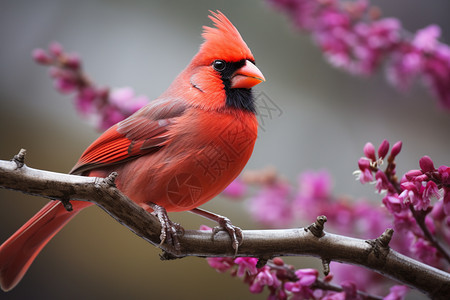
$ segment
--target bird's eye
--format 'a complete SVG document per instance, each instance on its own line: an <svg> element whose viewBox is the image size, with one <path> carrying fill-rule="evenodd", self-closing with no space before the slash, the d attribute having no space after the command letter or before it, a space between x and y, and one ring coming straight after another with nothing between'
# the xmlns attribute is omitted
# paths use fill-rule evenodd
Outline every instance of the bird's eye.
<svg viewBox="0 0 450 300"><path fill-rule="evenodd" d="M226 65L225 61L221 60L215 60L213 63L213 67L215 70L220 72L224 70L226 66Z"/></svg>

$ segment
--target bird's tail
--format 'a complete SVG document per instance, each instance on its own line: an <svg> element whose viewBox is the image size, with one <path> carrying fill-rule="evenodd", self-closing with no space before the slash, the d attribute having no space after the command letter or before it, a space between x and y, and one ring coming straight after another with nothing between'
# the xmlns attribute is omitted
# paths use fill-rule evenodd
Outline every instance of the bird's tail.
<svg viewBox="0 0 450 300"><path fill-rule="evenodd" d="M51 201L46 205L14 234L0 246L0 286L2 290L8 291L15 287L22 278L36 257L42 249L51 239L58 232L80 211L93 203L80 201L72 201L73 210L68 212L60 201Z"/></svg>

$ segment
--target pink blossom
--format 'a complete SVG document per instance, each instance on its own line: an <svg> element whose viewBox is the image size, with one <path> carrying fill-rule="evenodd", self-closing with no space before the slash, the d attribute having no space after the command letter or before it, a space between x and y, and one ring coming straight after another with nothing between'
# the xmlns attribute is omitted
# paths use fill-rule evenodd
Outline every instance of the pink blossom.
<svg viewBox="0 0 450 300"><path fill-rule="evenodd" d="M423 206L425 210L427 208L431 205L431 201L433 198L438 199L441 197L439 190L435 182L431 181L428 181L425 186L422 190L422 197L423 201L422 208Z"/></svg>
<svg viewBox="0 0 450 300"><path fill-rule="evenodd" d="M378 170L375 175L376 183L375 187L379 194L383 190L387 190L392 189L392 186L388 179L386 175L383 171L379 170Z"/></svg>
<svg viewBox="0 0 450 300"><path fill-rule="evenodd" d="M422 261L433 266L438 266L440 258L437 251L434 247L430 245L428 241L424 240L423 238L419 238L412 244L411 251L412 253Z"/></svg>
<svg viewBox="0 0 450 300"><path fill-rule="evenodd" d="M356 284L354 282L350 281L345 281L340 283L345 293L346 297L346 299L358 299Z"/></svg>
<svg viewBox="0 0 450 300"><path fill-rule="evenodd" d="M430 178L434 176L436 180L442 179L443 176L437 177L435 173L435 168L432 160L427 156L425 156L420 159L419 164L422 170L409 170L404 176L401 183L401 187L403 190L399 196L404 202L413 204L416 210L425 210L432 205L432 199L439 199L442 197L437 183ZM440 176L439 169L438 172Z"/></svg>
<svg viewBox="0 0 450 300"><path fill-rule="evenodd" d="M417 52L405 50L397 53L393 53L391 60L391 62L387 67L387 78L390 83L398 88L403 91L407 90L411 86L413 82L423 71L424 61L421 54Z"/></svg>
<svg viewBox="0 0 450 300"><path fill-rule="evenodd" d="M445 219L446 215L444 211L443 199L440 199L442 200L437 201L433 207L433 208L430 214L435 221L441 222Z"/></svg>
<svg viewBox="0 0 450 300"><path fill-rule="evenodd" d="M436 228L434 220L429 216L431 215L427 215L424 221L425 225L429 231L432 235L436 235Z"/></svg>
<svg viewBox="0 0 450 300"><path fill-rule="evenodd" d="M234 261L238 266L237 276L242 277L246 274L250 275L254 275L258 273L256 266L258 260L257 258L249 257L239 257L234 260Z"/></svg>
<svg viewBox="0 0 450 300"><path fill-rule="evenodd" d="M442 30L436 25L431 25L420 30L415 34L407 34L399 20L394 18L382 18L373 16L372 9L367 0L349 1L341 1L329 0L325 1L309 0L267 0L276 8L291 17L295 25L300 29L310 34L330 64L357 76L371 75L385 63L388 81L401 90L406 90L417 77L426 82L431 90L440 101L441 106L450 110L450 47L438 41Z"/></svg>
<svg viewBox="0 0 450 300"><path fill-rule="evenodd" d="M432 210L429 215L430 217L433 221L437 228L436 229L443 237L446 240L447 244L450 244L450 217L445 214L444 210L444 206L443 199L441 199L435 203Z"/></svg>
<svg viewBox="0 0 450 300"><path fill-rule="evenodd" d="M359 178L358 178L362 184L367 183L369 183L373 181L373 175L371 170L369 169L363 169L359 174Z"/></svg>
<svg viewBox="0 0 450 300"><path fill-rule="evenodd" d="M372 182L373 180L373 175L370 164L370 160L364 157L363 157L359 159L358 164L360 171L361 172L354 173L358 175L358 178L362 184Z"/></svg>
<svg viewBox="0 0 450 300"><path fill-rule="evenodd" d="M247 185L241 180L237 178L222 192L222 195L229 197L232 199L238 199L242 198L245 194L247 189Z"/></svg>
<svg viewBox="0 0 450 300"><path fill-rule="evenodd" d="M362 238L375 238L379 236L387 228L392 227L392 221L389 215L386 210L379 206L375 206L368 203L368 201L359 201L353 204L354 208L351 216L352 220L350 224L346 226L354 227L354 236Z"/></svg>
<svg viewBox="0 0 450 300"><path fill-rule="evenodd" d="M305 197L317 199L317 198L326 199L331 196L332 182L331 175L327 171L321 170L323 171L304 171L299 177L299 196Z"/></svg>
<svg viewBox="0 0 450 300"><path fill-rule="evenodd" d="M149 102L148 98L144 96L136 96L134 90L129 87L122 87L124 88L113 89L110 94L109 103L116 107L126 115L130 115L136 111L141 108Z"/></svg>
<svg viewBox="0 0 450 300"><path fill-rule="evenodd" d="M32 56L35 61L41 64L45 65L51 63L52 60L50 56L48 55L47 54L45 50L39 48L32 50Z"/></svg>
<svg viewBox="0 0 450 300"><path fill-rule="evenodd" d="M392 148L391 151L390 155L392 158L393 159L400 153L402 146L402 141L399 141L395 143Z"/></svg>
<svg viewBox="0 0 450 300"><path fill-rule="evenodd" d="M86 115L92 112L92 110L94 106L94 102L97 98L97 92L94 88L86 87L88 88L81 89L77 95L75 99L75 104L77 109L82 115Z"/></svg>
<svg viewBox="0 0 450 300"><path fill-rule="evenodd" d="M440 177L440 181L441 181L443 185L448 186L450 185L450 167L443 165L438 168L438 172Z"/></svg>
<svg viewBox="0 0 450 300"><path fill-rule="evenodd" d="M392 287L391 286L389 294L384 297L383 299L386 300L401 300L405 298L407 293L409 290L409 288L405 286L396 285Z"/></svg>
<svg viewBox="0 0 450 300"><path fill-rule="evenodd" d="M58 57L62 55L64 51L64 50L61 44L55 41L49 45L49 51L53 56Z"/></svg>
<svg viewBox="0 0 450 300"><path fill-rule="evenodd" d="M435 168L433 162L429 156L424 156L419 160L419 164L421 168L422 172L431 172L435 170Z"/></svg>
<svg viewBox="0 0 450 300"><path fill-rule="evenodd" d="M409 181L415 181L416 179L416 177L423 175L423 172L420 170L411 170L406 173L405 174L405 179Z"/></svg>
<svg viewBox="0 0 450 300"><path fill-rule="evenodd" d="M65 58L65 63L70 69L75 70L79 69L81 66L81 60L80 56L76 53L69 53Z"/></svg>
<svg viewBox="0 0 450 300"><path fill-rule="evenodd" d="M417 181L411 182L413 181L405 181L400 184L403 189L402 193L400 193L399 198L406 204L410 203L410 204L414 205L415 209L424 210L428 207L429 203L425 200L422 197L422 192L421 194L422 186L421 182Z"/></svg>
<svg viewBox="0 0 450 300"><path fill-rule="evenodd" d="M99 125L98 125L100 129L105 130L109 128L115 124L123 120L127 117L127 115L118 110L116 107L110 106L107 106L103 107Z"/></svg>
<svg viewBox="0 0 450 300"><path fill-rule="evenodd" d="M435 50L438 44L438 40L436 40L440 37L441 33L441 30L439 26L433 24L426 27L420 30L418 30L411 44L419 50L427 52L431 52Z"/></svg>
<svg viewBox="0 0 450 300"><path fill-rule="evenodd" d="M221 273L225 272L232 268L234 266L234 262L233 258L229 257L208 257L206 259L209 265L216 270Z"/></svg>
<svg viewBox="0 0 450 300"><path fill-rule="evenodd" d="M383 140L383 141L380 145L378 149L378 155L382 160L386 156L389 150L389 142L387 140Z"/></svg>
<svg viewBox="0 0 450 300"><path fill-rule="evenodd" d="M334 275L335 280L341 283L347 284L351 283L358 287L358 289L363 290L373 289L383 282L383 277L378 274L365 269L361 267L331 262L330 268Z"/></svg>
<svg viewBox="0 0 450 300"><path fill-rule="evenodd" d="M264 287L265 286L278 288L281 284L276 275L271 272L270 273L270 268L266 266L262 267L264 268L261 268L253 281L250 286L250 292L253 293L261 293Z"/></svg>
<svg viewBox="0 0 450 300"><path fill-rule="evenodd" d="M331 193L332 183L331 177L329 173L325 171L305 171L300 174L298 182L298 190L297 195L293 201L291 210L293 211L303 219L307 220L309 222L314 220L319 215L326 214L330 221L335 218L332 216L339 216L344 219L347 216L342 209L338 214L334 214L337 210L332 208L337 201L333 197Z"/></svg>
<svg viewBox="0 0 450 300"><path fill-rule="evenodd" d="M54 88L58 91L63 94L67 94L71 93L76 90L76 83L71 80L64 78L60 77L62 78L56 78L54 81Z"/></svg>
<svg viewBox="0 0 450 300"><path fill-rule="evenodd" d="M92 82L88 78L83 72L81 66L81 59L77 54L67 53L59 43L55 42L49 45L48 51L41 49L34 49L32 55L36 62L50 67L50 75L53 80L55 89L61 93L66 94L74 94L75 106L80 114L97 122L96 126L101 130L105 130L114 124L126 118L148 103L150 101L144 96L136 96L133 90L129 87L117 89L113 89L110 93L108 88L102 88L97 86Z"/></svg>
<svg viewBox="0 0 450 300"><path fill-rule="evenodd" d="M371 23L367 23L369 27L369 30L361 33L361 36L367 37L368 44L371 48L378 49L389 49L398 43L401 39L400 34L401 24L399 20L394 18L383 18L385 19L376 20Z"/></svg>
<svg viewBox="0 0 450 300"><path fill-rule="evenodd" d="M335 229L343 234L352 234L353 232L354 226L357 222L357 215L355 215L355 211L352 203L347 202L345 199L338 199L330 198L329 201L333 200L334 202L330 203L328 202L321 203L320 209L321 209L319 213L314 215L326 215L328 220L328 224L334 227Z"/></svg>
<svg viewBox="0 0 450 300"><path fill-rule="evenodd" d="M400 200L397 194L389 196L384 197L382 201L384 205L390 213L394 214L399 213L406 207L401 199Z"/></svg>
<svg viewBox="0 0 450 300"><path fill-rule="evenodd" d="M364 155L371 160L374 161L376 160L375 152L375 148L373 144L369 142L367 143L366 143L363 149Z"/></svg>
<svg viewBox="0 0 450 300"><path fill-rule="evenodd" d="M311 285L317 280L318 276L318 271L314 269L300 269L295 272L299 280L295 282L289 282L285 283L285 289L290 292L294 295L292 299L309 299L314 298L314 293Z"/></svg>
<svg viewBox="0 0 450 300"><path fill-rule="evenodd" d="M404 234L411 232L413 232L420 235L421 233L417 225L416 221L408 210L405 210L400 213L395 214L394 217L394 227L395 231Z"/></svg>
<svg viewBox="0 0 450 300"><path fill-rule="evenodd" d="M293 214L291 207L291 187L286 183L279 182L264 186L257 194L250 199L249 206L252 217L258 222L267 226L274 227L282 227L287 226L292 222Z"/></svg>
<svg viewBox="0 0 450 300"><path fill-rule="evenodd" d="M304 269L300 269L295 272L295 273L299 279L297 282L301 285L304 286L310 286L317 280L318 276L318 271L314 269L311 269L308 268Z"/></svg>

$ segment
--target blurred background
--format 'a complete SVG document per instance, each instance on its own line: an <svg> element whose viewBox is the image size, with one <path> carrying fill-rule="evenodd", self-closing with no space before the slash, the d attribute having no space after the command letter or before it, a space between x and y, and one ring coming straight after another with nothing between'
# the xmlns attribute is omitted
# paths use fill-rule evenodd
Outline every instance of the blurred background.
<svg viewBox="0 0 450 300"><path fill-rule="evenodd" d="M371 141L377 145L384 139L403 142L403 151L398 158L400 173L418 167L418 159L426 154L433 158L436 165L449 164L450 138L450 114L436 106L437 100L419 83L404 95L388 85L382 72L370 78L357 78L331 67L307 35L298 32L286 18L261 0L229 1L62 0L14 1L0 0L0 159L9 160L22 148L27 149L26 164L31 167L60 172L68 172L84 150L100 133L78 116L69 97L58 94L53 88L46 68L35 64L30 55L34 47L46 48L51 41L58 41L67 49L79 53L83 59L85 70L97 84L114 87L132 86L138 94L154 98L164 91L175 77L188 63L200 45L202 25L210 25L208 10L221 10L236 26L251 49L267 82L256 87L257 91L262 91L280 108L280 113L265 121L247 169L259 169L272 165L294 183L301 171L312 169L327 169L333 175L336 194L380 200L371 187L359 185L352 176L365 143ZM160 251L133 234L98 208L91 208L78 216L44 249L19 285L10 293L0 293L0 299L177 299L184 298L207 299L264 299L265 295L251 295L241 280L215 272L202 258L191 258L163 262L159 260ZM450 43L450 2L443 0L427 1L421 0L371 1L381 8L385 16L396 16L410 32L434 23L440 25L443 30L442 42ZM15 192L0 190L0 241L4 241L47 201ZM259 228L247 216L244 203L236 203L219 197L207 204L205 208L229 217L234 224L246 229ZM188 213L178 213L171 216L186 228L195 229L205 221ZM317 260L297 258L288 260L298 268L319 265Z"/></svg>

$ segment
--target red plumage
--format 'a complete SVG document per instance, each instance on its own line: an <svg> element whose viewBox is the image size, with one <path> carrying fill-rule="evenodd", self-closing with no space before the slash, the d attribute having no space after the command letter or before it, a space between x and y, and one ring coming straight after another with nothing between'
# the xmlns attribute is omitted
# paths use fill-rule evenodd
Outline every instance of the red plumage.
<svg viewBox="0 0 450 300"><path fill-rule="evenodd" d="M196 208L220 193L241 172L251 155L257 135L257 125L250 88L264 80L263 74L254 66L253 56L237 30L223 14L219 12L210 16L217 28L204 27L205 42L185 70L181 72L165 93L131 116L108 129L84 152L70 173L90 176L105 177L113 171L118 173L115 185L132 200L146 208L153 203L163 207L168 211L184 211ZM72 201L73 211L68 213L59 201L51 201L0 247L0 283L3 290L10 290L19 282L39 252L58 231L81 210L91 204L86 202Z"/></svg>

